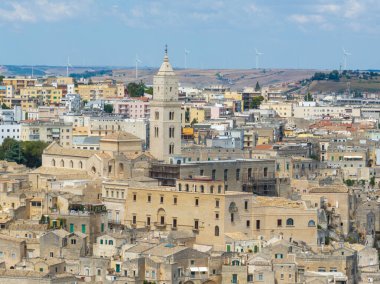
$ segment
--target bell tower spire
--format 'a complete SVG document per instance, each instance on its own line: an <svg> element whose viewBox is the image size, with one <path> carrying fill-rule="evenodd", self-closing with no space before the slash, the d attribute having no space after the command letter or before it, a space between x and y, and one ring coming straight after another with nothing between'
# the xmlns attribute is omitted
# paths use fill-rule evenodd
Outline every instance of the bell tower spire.
<svg viewBox="0 0 380 284"><path fill-rule="evenodd" d="M159 160L167 162L174 162L174 158L180 157L181 153L181 102L178 101L178 80L169 61L168 54L168 48L165 44L165 54L164 59L157 74L153 77L153 98L150 103L150 153Z"/></svg>

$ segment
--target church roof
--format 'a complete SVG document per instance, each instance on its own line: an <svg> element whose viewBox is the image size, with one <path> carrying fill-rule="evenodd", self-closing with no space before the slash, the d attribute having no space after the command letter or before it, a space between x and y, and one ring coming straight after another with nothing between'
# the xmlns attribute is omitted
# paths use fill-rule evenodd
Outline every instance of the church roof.
<svg viewBox="0 0 380 284"><path fill-rule="evenodd" d="M133 140L137 141L141 141L142 140L138 137L128 132L120 131L109 134L101 139L101 141L115 140L116 141L129 141Z"/></svg>
<svg viewBox="0 0 380 284"><path fill-rule="evenodd" d="M168 57L166 53L164 59L164 60L157 74L157 75L162 76L168 76L166 75L174 76L175 74L171 65Z"/></svg>
<svg viewBox="0 0 380 284"><path fill-rule="evenodd" d="M96 153L98 153L98 151L91 150L87 150L68 148L64 148L55 142L54 142L48 146L44 151L44 154L51 155L62 156L66 156L83 157L88 158L92 156Z"/></svg>

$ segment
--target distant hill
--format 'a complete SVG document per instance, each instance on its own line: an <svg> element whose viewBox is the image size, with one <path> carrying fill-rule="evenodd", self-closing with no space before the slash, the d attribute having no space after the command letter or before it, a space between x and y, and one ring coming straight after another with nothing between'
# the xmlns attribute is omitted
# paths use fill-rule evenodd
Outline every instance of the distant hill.
<svg viewBox="0 0 380 284"><path fill-rule="evenodd" d="M182 86L187 86L204 87L212 85L221 85L228 86L232 89L240 89L244 87L254 87L257 81L263 86L280 83L297 81L309 78L314 74L316 70L277 69L263 69L259 70L253 69L174 69ZM84 77L93 77L94 79L107 78L112 78L124 82L136 81L135 68L124 68L108 66L99 66L95 67L70 67L68 72L78 79L82 73ZM34 76L66 76L66 66L33 66L33 72ZM23 66L5 65L0 67L0 74L8 76L32 76L32 66ZM142 79L146 84L151 85L153 81L153 76L157 73L158 68L144 68L138 71L138 81Z"/></svg>

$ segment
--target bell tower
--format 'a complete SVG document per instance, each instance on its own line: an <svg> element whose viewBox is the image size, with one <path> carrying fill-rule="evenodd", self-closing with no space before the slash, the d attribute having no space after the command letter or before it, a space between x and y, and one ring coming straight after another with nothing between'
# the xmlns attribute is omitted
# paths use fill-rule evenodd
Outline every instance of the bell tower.
<svg viewBox="0 0 380 284"><path fill-rule="evenodd" d="M166 45L164 60L158 72L153 79L153 98L150 103L150 153L159 160L167 162L171 162L173 157L181 155L181 104L178 100L178 81L171 65L169 61L167 47Z"/></svg>

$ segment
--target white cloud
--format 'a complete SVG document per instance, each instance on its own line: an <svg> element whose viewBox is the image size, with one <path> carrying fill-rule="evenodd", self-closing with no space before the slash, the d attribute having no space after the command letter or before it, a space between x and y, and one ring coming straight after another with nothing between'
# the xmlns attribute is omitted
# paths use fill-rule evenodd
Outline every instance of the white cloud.
<svg viewBox="0 0 380 284"><path fill-rule="evenodd" d="M321 23L325 22L325 20L323 16L315 14L294 14L289 17L289 19L292 21L299 24L319 23Z"/></svg>
<svg viewBox="0 0 380 284"><path fill-rule="evenodd" d="M344 7L344 16L347 18L355 18L364 13L366 9L365 1L349 0Z"/></svg>
<svg viewBox="0 0 380 284"><path fill-rule="evenodd" d="M51 22L58 21L72 17L86 10L92 0L63 0L59 1L49 0L26 0L10 1L11 0L2 2L4 8L0 8L0 21L17 23L28 22L35 22L40 21Z"/></svg>

